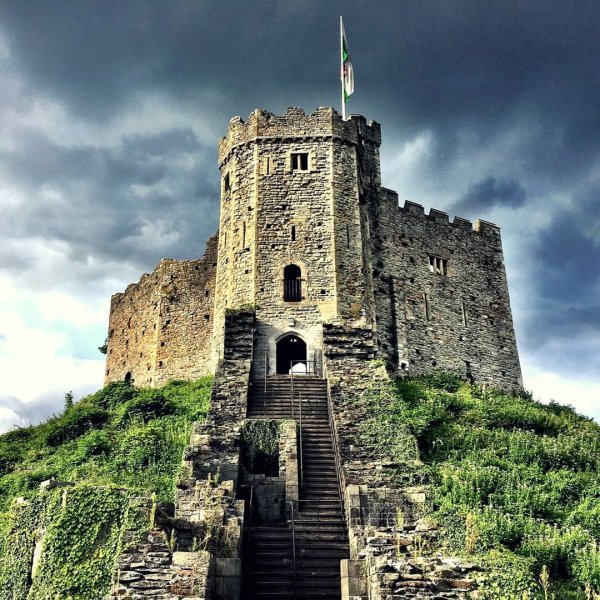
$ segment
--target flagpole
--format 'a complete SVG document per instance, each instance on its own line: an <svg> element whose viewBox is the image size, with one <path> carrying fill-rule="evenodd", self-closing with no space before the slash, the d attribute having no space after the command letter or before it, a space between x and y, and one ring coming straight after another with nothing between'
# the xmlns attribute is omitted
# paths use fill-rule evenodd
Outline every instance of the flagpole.
<svg viewBox="0 0 600 600"><path fill-rule="evenodd" d="M341 90L342 116L342 120L346 120L345 108L344 85L344 80L343 65L344 61L343 52L343 24L342 17L340 14L340 68Z"/></svg>

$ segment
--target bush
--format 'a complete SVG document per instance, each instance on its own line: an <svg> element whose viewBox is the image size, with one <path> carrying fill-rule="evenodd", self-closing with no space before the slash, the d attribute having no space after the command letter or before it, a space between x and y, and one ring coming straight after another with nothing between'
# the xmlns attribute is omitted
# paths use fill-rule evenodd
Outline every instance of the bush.
<svg viewBox="0 0 600 600"><path fill-rule="evenodd" d="M146 468L151 464L159 461L163 451L163 436L161 428L157 425L149 425L145 426L135 426L130 428L121 438L116 457L116 461L117 465L124 469L133 470Z"/></svg>
<svg viewBox="0 0 600 600"><path fill-rule="evenodd" d="M76 439L91 429L103 426L107 421L109 417L109 413L105 410L94 406L84 404L80 404L75 406L54 422L47 436L46 441L48 445L55 447L70 440Z"/></svg>
<svg viewBox="0 0 600 600"><path fill-rule="evenodd" d="M133 386L130 382L112 382L97 392L88 397L88 401L92 404L105 409L109 409L114 408L130 400L136 396L139 390Z"/></svg>
<svg viewBox="0 0 600 600"><path fill-rule="evenodd" d="M165 397L161 391L152 389L146 389L138 392L136 396L127 401L116 409L114 423L120 426L129 422L136 421L146 422L161 417L173 414L178 410L173 401Z"/></svg>

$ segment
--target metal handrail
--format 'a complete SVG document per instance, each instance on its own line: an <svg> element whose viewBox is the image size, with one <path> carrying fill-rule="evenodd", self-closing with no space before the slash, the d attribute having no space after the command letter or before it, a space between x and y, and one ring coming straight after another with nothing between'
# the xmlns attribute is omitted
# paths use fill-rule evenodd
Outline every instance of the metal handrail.
<svg viewBox="0 0 600 600"><path fill-rule="evenodd" d="M265 359L265 363L264 384L263 407L264 408L266 408L266 398L268 375L269 367L269 363L268 354L266 350L264 353Z"/></svg>
<svg viewBox="0 0 600 600"><path fill-rule="evenodd" d="M291 519L287 519L288 527L291 523L292 543L292 584L293 598L296 599L296 582L297 576L296 553L295 523L295 510L294 501L288 500L285 505L289 504L291 508L290 513Z"/></svg>
<svg viewBox="0 0 600 600"><path fill-rule="evenodd" d="M339 450L337 432L335 422L333 418L333 400L331 396L331 391L329 386L329 382L327 382L327 405L329 424L331 433L334 459L340 494L340 500L342 507L342 512L346 517L345 504L345 499L343 489L344 480L339 457Z"/></svg>
<svg viewBox="0 0 600 600"><path fill-rule="evenodd" d="M250 494L246 512L245 513L243 526L244 536L243 543L244 547L242 567L244 574L247 572L248 566L248 562L247 558L251 547L251 536L253 521L254 486L250 486Z"/></svg>
<svg viewBox="0 0 600 600"><path fill-rule="evenodd" d="M299 451L300 473L300 486L302 487L304 482L303 481L303 433L302 410L302 395L300 392L299 397Z"/></svg>

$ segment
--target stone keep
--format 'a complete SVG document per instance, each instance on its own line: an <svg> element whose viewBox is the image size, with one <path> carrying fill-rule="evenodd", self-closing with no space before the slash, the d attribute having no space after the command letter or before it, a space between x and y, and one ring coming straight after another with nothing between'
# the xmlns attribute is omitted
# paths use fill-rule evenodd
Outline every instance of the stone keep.
<svg viewBox="0 0 600 600"><path fill-rule="evenodd" d="M479 383L487 382L510 389L521 387L521 375L514 333L499 228L485 221L469 222L433 209L426 215L422 206L408 201L400 208L397 194L381 186L379 152L381 133L379 124L355 115L345 122L333 108L320 108L308 117L301 109L291 108L282 117L256 109L245 122L239 117L232 118L226 136L219 142L219 165L222 181L219 238L210 239L205 256L197 261L162 261L154 272L111 299L106 382L132 377L138 385L158 385L171 378L189 379L215 371L222 356L225 311L253 307L256 313L253 358L253 376L289 371L290 361L308 360L311 369L321 372L324 323L336 323L373 330L376 357L384 359L391 369L418 375L439 368L456 371Z"/></svg>

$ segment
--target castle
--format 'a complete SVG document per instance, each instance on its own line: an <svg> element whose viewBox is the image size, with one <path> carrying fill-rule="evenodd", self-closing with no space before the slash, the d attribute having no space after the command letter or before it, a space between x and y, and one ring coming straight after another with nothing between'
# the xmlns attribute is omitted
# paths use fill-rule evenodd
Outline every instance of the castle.
<svg viewBox="0 0 600 600"><path fill-rule="evenodd" d="M521 374L513 327L499 227L484 221L471 222L433 209L426 215L422 206L408 201L400 208L397 194L381 186L379 151L381 140L380 125L355 114L345 122L333 108L321 108L309 115L294 107L280 117L260 109L253 112L245 123L239 116L232 119L226 136L219 142L219 166L221 173L221 208L219 233L209 240L203 258L189 261L163 260L154 271L111 299L105 382L133 379L138 386L158 386L173 378L190 379L215 372L224 355L224 332L226 311L253 307L254 313L252 352L252 377L288 372L292 369L324 374L323 328L340 325L371 332L373 357L385 360L389 370L420 376L437 367L462 373L469 380L512 389L521 387Z"/></svg>

